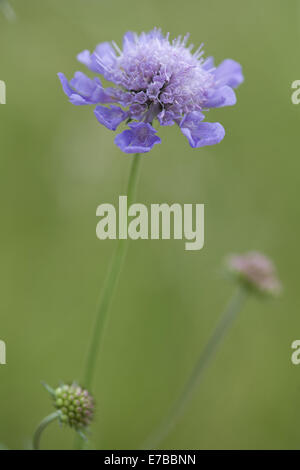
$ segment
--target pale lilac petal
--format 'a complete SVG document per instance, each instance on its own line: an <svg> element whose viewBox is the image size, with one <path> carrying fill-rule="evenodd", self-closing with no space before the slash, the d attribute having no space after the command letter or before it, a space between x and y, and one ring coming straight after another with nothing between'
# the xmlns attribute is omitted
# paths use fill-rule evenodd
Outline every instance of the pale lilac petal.
<svg viewBox="0 0 300 470"><path fill-rule="evenodd" d="M131 118L139 121L142 120L143 117L147 111L147 105L143 105L136 103L130 106L130 114Z"/></svg>
<svg viewBox="0 0 300 470"><path fill-rule="evenodd" d="M142 33L141 36L142 38L142 36L146 37L147 40L152 39L159 39L159 40L163 39L163 35L161 29L159 28L154 28L154 29L147 33Z"/></svg>
<svg viewBox="0 0 300 470"><path fill-rule="evenodd" d="M216 85L219 87L226 85L231 86L229 87L235 88L241 84L244 80L242 69L241 65L237 62L231 59L226 59L216 68L215 75Z"/></svg>
<svg viewBox="0 0 300 470"><path fill-rule="evenodd" d="M74 76L69 83L72 89L77 91L80 94L86 97L89 97L90 100L94 102L98 102L98 92L102 87L101 83L98 77L96 77L92 80L83 73L81 72L75 72Z"/></svg>
<svg viewBox="0 0 300 470"><path fill-rule="evenodd" d="M217 144L223 139L225 135L225 131L222 125L218 123L212 123L202 122L203 117L202 113L194 112L188 114L182 121L180 125L181 131L187 138L192 148L197 148L205 146Z"/></svg>
<svg viewBox="0 0 300 470"><path fill-rule="evenodd" d="M61 82L63 90L68 97L69 97L69 101L73 104L78 105L84 105L91 104L88 100L77 91L71 88L69 81L67 79L63 73L58 73L58 76Z"/></svg>
<svg viewBox="0 0 300 470"><path fill-rule="evenodd" d="M70 97L74 92L71 88L69 84L69 82L65 75L63 73L59 73L57 74L62 85L63 90L66 95Z"/></svg>
<svg viewBox="0 0 300 470"><path fill-rule="evenodd" d="M114 65L116 60L116 54L114 49L109 42L103 42L98 45L92 55L91 60L98 73L105 75L105 72L109 71Z"/></svg>
<svg viewBox="0 0 300 470"><path fill-rule="evenodd" d="M206 58L202 65L202 68L205 70L210 70L214 69L215 65L214 67L214 59L213 57L209 57L207 58Z"/></svg>
<svg viewBox="0 0 300 470"><path fill-rule="evenodd" d="M150 124L140 123L130 123L129 125L130 129L125 130L120 134L116 136L115 141L116 145L125 153L144 153L148 152L152 149L154 145L161 142L161 139L155 135L156 131Z"/></svg>
<svg viewBox="0 0 300 470"><path fill-rule="evenodd" d="M158 97L160 93L162 86L162 85L159 81L155 81L148 86L147 93L147 97L151 100L156 100Z"/></svg>
<svg viewBox="0 0 300 470"><path fill-rule="evenodd" d="M203 103L206 108L214 108L228 106L232 106L236 104L236 96L234 90L228 86L223 86L220 88L218 88L208 94L207 100Z"/></svg>
<svg viewBox="0 0 300 470"><path fill-rule="evenodd" d="M139 92L135 94L134 102L141 104L147 103L146 102L148 98L146 93L142 91Z"/></svg>
<svg viewBox="0 0 300 470"><path fill-rule="evenodd" d="M194 111L185 115L183 119L182 119L180 123L180 127L184 127L192 129L196 129L197 128L199 123L203 121L205 117L204 114L199 111Z"/></svg>
<svg viewBox="0 0 300 470"><path fill-rule="evenodd" d="M171 111L162 110L158 115L157 118L159 122L162 126L171 126L175 124L174 120L176 117L176 115Z"/></svg>
<svg viewBox="0 0 300 470"><path fill-rule="evenodd" d="M129 31L124 35L123 40L123 50L127 52L131 47L132 46L136 43L136 35L134 32L130 31Z"/></svg>
<svg viewBox="0 0 300 470"><path fill-rule="evenodd" d="M84 50L77 55L77 60L86 66L86 67L95 72L97 72L97 70L94 70L92 65L91 54L89 50Z"/></svg>
<svg viewBox="0 0 300 470"><path fill-rule="evenodd" d="M58 76L61 82L65 94L69 97L69 101L73 104L78 105L83 105L112 102L112 99L103 88L101 83L98 77L91 79L81 72L76 72L73 77L69 82L63 73L59 73Z"/></svg>
<svg viewBox="0 0 300 470"><path fill-rule="evenodd" d="M91 55L90 51L86 50L83 51L77 55L77 60L82 63L95 73L104 74L105 71L114 65L116 58L116 54L112 46L109 42L104 42L97 45L93 53Z"/></svg>
<svg viewBox="0 0 300 470"><path fill-rule="evenodd" d="M112 105L111 107L97 106L94 111L96 117L99 122L111 130L116 130L120 123L128 117L129 113L124 111L118 106Z"/></svg>

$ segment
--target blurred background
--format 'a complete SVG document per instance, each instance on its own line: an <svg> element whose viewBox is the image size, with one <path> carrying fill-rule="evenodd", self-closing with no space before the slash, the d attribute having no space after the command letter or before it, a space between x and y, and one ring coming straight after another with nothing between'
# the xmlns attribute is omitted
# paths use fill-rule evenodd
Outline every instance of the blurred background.
<svg viewBox="0 0 300 470"><path fill-rule="evenodd" d="M113 143L114 133L99 125L90 107L74 107L66 100L56 74L61 71L71 78L75 70L85 70L76 60L76 53L107 40L115 40L119 45L126 30L147 31L157 26L174 36L190 32L194 45L204 42L205 54L215 56L217 64L225 58L233 58L244 66L245 83L237 90L238 102L235 107L211 110L207 120L222 122L227 136L220 145L193 150L176 126L158 130L163 142L144 157L137 201L147 204L163 202L205 203L205 248L198 252L186 252L183 241L132 241L110 314L110 320L103 350L98 362L95 389L97 416L92 432L93 446L106 449L136 449L158 424L182 388L235 286L222 278L222 262L227 253L261 250L275 260L284 288L282 298L274 301L250 300L223 345L183 417L160 447L168 449L297 449L300 444L299 420L300 367L291 364L291 342L300 338L299 284L299 139L300 107L291 103L291 83L300 78L299 36L300 28L300 2L295 0L210 1L140 0L106 2L99 0L10 0L17 19L9 22L0 11L1 79L7 83L7 104L0 106L0 160L1 222L0 285L1 295L0 338L7 344L7 365L0 367L0 441L14 450L27 447L35 426L52 408L48 393L40 386L41 379L56 387L60 381L81 380L87 343L93 323L97 298L115 245L114 241L99 241L96 237L96 207L103 202L116 203L126 186L131 157L122 153ZM42 448L71 448L74 433L52 424L43 435Z"/></svg>

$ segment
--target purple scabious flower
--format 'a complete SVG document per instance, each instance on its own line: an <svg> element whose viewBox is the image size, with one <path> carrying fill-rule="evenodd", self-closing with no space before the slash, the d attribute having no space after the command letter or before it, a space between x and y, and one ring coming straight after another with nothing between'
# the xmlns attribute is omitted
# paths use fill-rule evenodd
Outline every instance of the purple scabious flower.
<svg viewBox="0 0 300 470"><path fill-rule="evenodd" d="M98 45L93 53L85 49L76 58L93 72L101 75L115 86L104 88L97 76L93 80L81 72L76 72L73 79L68 81L64 74L58 73L64 91L72 104L79 105L97 105L94 111L97 120L109 129L114 131L124 120L130 127L115 137L115 144L126 153L140 153L149 152L154 145L161 142L153 126L155 119L162 126L178 125L182 132L186 136L191 147L196 148L219 143L224 137L225 131L222 125L218 123L203 122L205 117L203 113L211 108L235 105L236 101L234 89L243 82L242 68L238 63L230 59L225 60L216 68L211 57L204 59L201 45L194 53L192 45L187 46L188 36L170 41L169 34L163 36L160 30L156 28L148 33L137 34L128 31L123 38L123 51L114 43L105 42Z"/></svg>

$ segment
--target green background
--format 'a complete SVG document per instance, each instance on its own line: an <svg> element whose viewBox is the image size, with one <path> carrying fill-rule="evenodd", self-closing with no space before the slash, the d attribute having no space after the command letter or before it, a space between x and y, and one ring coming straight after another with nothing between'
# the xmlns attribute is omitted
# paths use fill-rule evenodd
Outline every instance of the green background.
<svg viewBox="0 0 300 470"><path fill-rule="evenodd" d="M115 203L126 186L131 157L122 153L113 143L114 133L98 124L90 107L76 107L69 104L61 89L56 73L62 70L70 79L75 70L85 70L76 60L76 54L83 49L92 49L100 41L115 40L119 45L126 30L146 31L158 26L173 36L190 32L192 42L197 45L204 41L206 54L215 56L217 63L229 57L243 64L245 83L237 90L238 102L235 107L209 111L208 121L220 121L226 129L226 137L220 145L193 150L176 127L159 129L162 141L143 161L137 201L147 204L164 202L205 203L205 248L198 252L186 252L183 241L132 241L113 304L103 350L98 360L95 392L97 415L92 431L93 446L114 449L137 448L158 424L181 389L235 287L222 276L222 261L228 253L259 249L274 259L284 286L282 298L273 301L249 300L223 345L183 417L160 448L191 449L299 448L300 442L300 370L291 363L291 342L300 337L299 292L299 108L291 103L291 83L300 78L299 36L300 30L300 3L295 0L226 0L196 1L162 0L140 1L60 0L13 0L12 5L18 18L10 23L0 13L0 77L7 85L7 105L0 105L0 156L1 226L0 287L1 297L0 338L7 343L7 365L0 367L0 441L15 449L28 447L35 425L53 409L47 393L40 384L41 379L55 387L60 381L81 380L87 343L93 323L96 301L115 245L115 241L100 241L95 237L96 207L103 202ZM73 432L53 424L43 435L42 448L70 448L73 442Z"/></svg>

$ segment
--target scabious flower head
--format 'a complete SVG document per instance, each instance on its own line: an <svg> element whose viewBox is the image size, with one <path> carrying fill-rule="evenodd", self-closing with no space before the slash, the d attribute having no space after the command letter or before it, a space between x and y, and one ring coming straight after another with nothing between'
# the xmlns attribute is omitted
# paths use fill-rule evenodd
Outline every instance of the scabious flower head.
<svg viewBox="0 0 300 470"><path fill-rule="evenodd" d="M57 388L54 391L53 395L55 408L60 411L60 418L61 423L64 423L79 431L89 426L93 418L94 412L94 402L93 398L88 391L74 383L70 385L63 385Z"/></svg>
<svg viewBox="0 0 300 470"><path fill-rule="evenodd" d="M154 145L161 142L152 123L157 120L161 126L178 125L192 147L197 148L218 143L222 140L225 134L223 126L218 123L203 122L205 117L203 113L211 108L234 105L237 101L234 90L243 80L242 69L238 63L230 59L225 60L216 68L211 57L204 59L201 45L194 53L192 45L187 46L188 36L170 41L168 34L164 37L158 28L146 33L138 34L129 32L124 35L122 52L115 43L104 42L98 45L92 54L86 49L76 57L93 72L101 75L115 86L104 88L98 76L93 79L78 71L69 82L63 73L58 73L64 91L69 98L70 102L76 105L97 105L94 112L99 122L111 130L115 130L124 120L130 127L116 137L115 143L125 153L141 153L150 151Z"/></svg>
<svg viewBox="0 0 300 470"><path fill-rule="evenodd" d="M281 284L277 276L277 273L274 265L272 261L264 255L258 252L250 252L240 255L231 255L227 260L227 265L230 271L243 285L260 293L274 295L278 294L281 289Z"/></svg>

